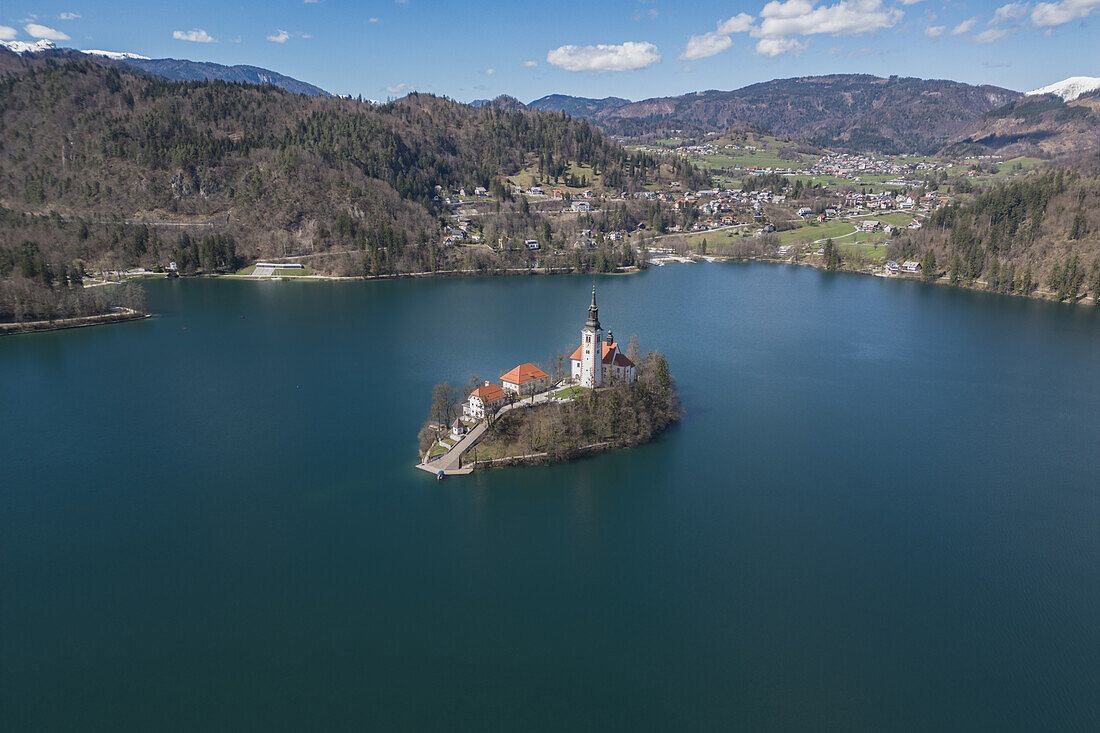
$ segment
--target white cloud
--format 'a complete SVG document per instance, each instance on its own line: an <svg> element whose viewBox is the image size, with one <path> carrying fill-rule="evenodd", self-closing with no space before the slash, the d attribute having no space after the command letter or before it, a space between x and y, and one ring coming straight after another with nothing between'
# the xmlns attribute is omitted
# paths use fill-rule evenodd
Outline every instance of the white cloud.
<svg viewBox="0 0 1100 733"><path fill-rule="evenodd" d="M752 36L760 38L781 38L796 35L826 34L835 35L858 35L892 27L900 21L904 14L899 8L883 6L882 0L841 0L833 5L814 6L809 0L771 0L760 11L761 22L752 32Z"/></svg>
<svg viewBox="0 0 1100 733"><path fill-rule="evenodd" d="M299 34L302 39L312 39L313 37L314 36L310 33L303 33Z"/></svg>
<svg viewBox="0 0 1100 733"><path fill-rule="evenodd" d="M302 1L306 4L316 4L322 1L320 0L304 0Z"/></svg>
<svg viewBox="0 0 1100 733"><path fill-rule="evenodd" d="M279 29L275 34L269 35L266 38L268 41L281 44L286 42L292 36L288 31Z"/></svg>
<svg viewBox="0 0 1100 733"><path fill-rule="evenodd" d="M17 29L7 26L0 25L0 41L7 41L14 40L17 36Z"/></svg>
<svg viewBox="0 0 1100 733"><path fill-rule="evenodd" d="M997 8L989 24L998 24L1018 19L1027 14L1029 7L1027 3L1023 2L1011 2Z"/></svg>
<svg viewBox="0 0 1100 733"><path fill-rule="evenodd" d="M926 36L934 38L941 36L946 29L946 26L940 25L938 26L929 26L925 28L924 32Z"/></svg>
<svg viewBox="0 0 1100 733"><path fill-rule="evenodd" d="M1011 32L1007 29L999 28L991 28L975 35L972 39L977 43L987 44L995 42L1004 38Z"/></svg>
<svg viewBox="0 0 1100 733"><path fill-rule="evenodd" d="M657 47L653 43L628 41L618 45L602 44L586 46L566 45L549 51L546 58L548 63L570 71L588 71L596 73L637 70L653 65L661 60Z"/></svg>
<svg viewBox="0 0 1100 733"><path fill-rule="evenodd" d="M63 41L70 40L70 36L58 30L42 25L35 23L29 23L23 27L27 34L35 38L52 40L53 41Z"/></svg>
<svg viewBox="0 0 1100 733"><path fill-rule="evenodd" d="M377 17L372 17L370 18L369 18L368 22L372 24L380 23L380 19Z"/></svg>
<svg viewBox="0 0 1100 733"><path fill-rule="evenodd" d="M522 64L523 67L533 68L538 66L538 62L534 60L525 60Z"/></svg>
<svg viewBox="0 0 1100 733"><path fill-rule="evenodd" d="M742 32L747 32L752 26L754 17L745 13L740 13L718 24L718 32L728 34Z"/></svg>
<svg viewBox="0 0 1100 733"><path fill-rule="evenodd" d="M967 33L973 28L977 21L977 18L970 18L956 25L951 31L951 35L959 35Z"/></svg>
<svg viewBox="0 0 1100 733"><path fill-rule="evenodd" d="M62 20L74 20L83 17L79 14L74 12L63 12L58 16Z"/></svg>
<svg viewBox="0 0 1100 733"><path fill-rule="evenodd" d="M732 43L731 34L745 32L751 30L754 17L745 13L740 13L723 21L718 21L716 30L696 35L692 35L689 39L684 52L680 56L680 60L694 60L711 57L731 47Z"/></svg>
<svg viewBox="0 0 1100 733"><path fill-rule="evenodd" d="M483 75L491 76L495 74L495 68L488 68L482 71Z"/></svg>
<svg viewBox="0 0 1100 733"><path fill-rule="evenodd" d="M913 5L922 1L923 0L901 0L901 4L905 6L908 6Z"/></svg>
<svg viewBox="0 0 1100 733"><path fill-rule="evenodd" d="M733 42L730 36L716 31L712 31L701 35L692 35L689 39L686 47L680 58L684 60L696 60L713 56L731 47Z"/></svg>
<svg viewBox="0 0 1100 733"><path fill-rule="evenodd" d="M203 29L193 29L188 31L183 31L179 30L173 31L172 36L175 40L180 40L199 43L207 43L216 42L215 38L211 36Z"/></svg>
<svg viewBox="0 0 1100 733"><path fill-rule="evenodd" d="M1041 2L1036 4L1031 14L1031 22L1038 27L1049 28L1087 17L1095 10L1100 7L1100 0L1064 0L1054 3Z"/></svg>
<svg viewBox="0 0 1100 733"><path fill-rule="evenodd" d="M801 42L795 39L785 38L762 38L757 43L755 49L757 54L771 58L787 53L791 53L798 54L809 46L809 42Z"/></svg>
<svg viewBox="0 0 1100 733"><path fill-rule="evenodd" d="M388 93L393 94L404 95L415 90L415 88L411 85L404 83L397 83L399 84L390 85L385 88Z"/></svg>

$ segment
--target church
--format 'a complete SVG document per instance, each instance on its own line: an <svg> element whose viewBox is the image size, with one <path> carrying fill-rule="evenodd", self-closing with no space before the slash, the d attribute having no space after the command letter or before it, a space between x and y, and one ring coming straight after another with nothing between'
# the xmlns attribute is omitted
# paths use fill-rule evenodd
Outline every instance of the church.
<svg viewBox="0 0 1100 733"><path fill-rule="evenodd" d="M588 310L588 318L582 330L581 345L571 354L571 378L584 387L595 388L614 380L621 380L632 384L636 379L636 366L620 349L609 329L605 340L598 317L598 310L596 302L596 289L593 285L591 303Z"/></svg>

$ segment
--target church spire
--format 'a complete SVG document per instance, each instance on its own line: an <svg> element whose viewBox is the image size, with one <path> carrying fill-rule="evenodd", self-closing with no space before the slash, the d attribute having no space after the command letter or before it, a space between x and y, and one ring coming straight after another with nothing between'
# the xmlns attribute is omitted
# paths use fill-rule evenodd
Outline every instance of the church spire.
<svg viewBox="0 0 1100 733"><path fill-rule="evenodd" d="M596 288L593 284L592 293L592 297L588 312L588 319L584 327L599 330L601 327L598 318L598 308L596 302Z"/></svg>

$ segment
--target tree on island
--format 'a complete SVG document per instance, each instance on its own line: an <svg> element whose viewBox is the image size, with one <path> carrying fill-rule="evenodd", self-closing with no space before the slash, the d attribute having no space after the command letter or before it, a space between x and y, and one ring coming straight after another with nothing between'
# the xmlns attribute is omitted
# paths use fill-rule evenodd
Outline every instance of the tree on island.
<svg viewBox="0 0 1100 733"><path fill-rule="evenodd" d="M458 392L446 381L435 384L432 391L432 399L428 417L418 433L418 437L421 453L426 453L448 428L455 416L456 408L460 398Z"/></svg>

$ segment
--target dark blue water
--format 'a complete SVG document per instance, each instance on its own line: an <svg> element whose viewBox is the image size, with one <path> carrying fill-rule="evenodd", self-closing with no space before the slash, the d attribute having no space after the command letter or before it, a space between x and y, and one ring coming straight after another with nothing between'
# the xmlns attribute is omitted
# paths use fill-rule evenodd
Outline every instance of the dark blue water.
<svg viewBox="0 0 1100 733"><path fill-rule="evenodd" d="M566 277L354 283L152 282L147 285L155 320L0 340L0 726L4 730L414 730L1095 731L1100 729L1100 314L1095 310L798 268L761 265L683 265L599 281L600 319L623 342L632 334L668 356L687 410L682 423L651 445L552 467L504 469L441 482L413 469L416 433L435 381L494 376L522 361L542 360L578 342L592 280Z"/></svg>

